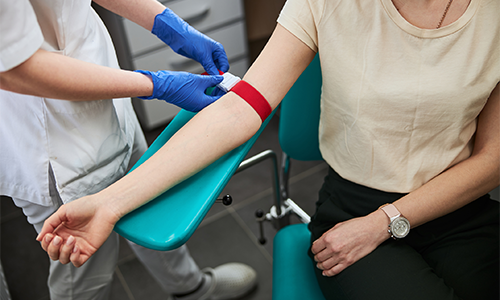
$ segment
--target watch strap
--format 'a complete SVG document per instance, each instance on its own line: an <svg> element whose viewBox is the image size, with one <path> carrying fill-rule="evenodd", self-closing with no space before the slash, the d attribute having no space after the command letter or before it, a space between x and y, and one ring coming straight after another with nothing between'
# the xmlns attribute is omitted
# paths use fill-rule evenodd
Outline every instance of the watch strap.
<svg viewBox="0 0 500 300"><path fill-rule="evenodd" d="M381 207L380 207L386 214L389 218L391 222L393 220L397 217L401 215L401 214L397 208L392 204L388 204Z"/></svg>

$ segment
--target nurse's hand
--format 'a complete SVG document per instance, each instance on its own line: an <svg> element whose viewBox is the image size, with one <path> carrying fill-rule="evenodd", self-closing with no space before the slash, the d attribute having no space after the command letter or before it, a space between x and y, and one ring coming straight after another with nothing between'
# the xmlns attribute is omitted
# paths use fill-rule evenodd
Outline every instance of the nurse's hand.
<svg viewBox="0 0 500 300"><path fill-rule="evenodd" d="M314 255L314 259L317 263L316 267L322 270L323 276L335 276L354 263L370 253L390 236L387 231L387 227L388 217L380 210L377 211L367 216L348 220L337 224L318 239L312 243L311 251Z"/></svg>
<svg viewBox="0 0 500 300"><path fill-rule="evenodd" d="M61 206L56 212L45 221L42 229L36 240L41 242L42 248L46 251L52 260L58 260L64 264L71 262L76 267L80 267L99 249L109 236L119 218L118 218L114 212L102 205L90 196L82 198Z"/></svg>
<svg viewBox="0 0 500 300"><path fill-rule="evenodd" d="M219 70L226 72L230 69L226 53L222 45L196 30L170 10L167 8L161 14L156 15L152 31L155 35L172 48L175 52L184 56L198 61L210 75L217 75Z"/></svg>
<svg viewBox="0 0 500 300"><path fill-rule="evenodd" d="M139 98L144 99L161 99L189 111L197 112L215 101L221 97L221 95L215 95L211 96L204 94L207 88L215 86L223 81L223 76L218 75L214 76L197 75L195 74L184 72L161 71L155 72L137 70L137 72L144 74L152 79L153 85L153 95Z"/></svg>

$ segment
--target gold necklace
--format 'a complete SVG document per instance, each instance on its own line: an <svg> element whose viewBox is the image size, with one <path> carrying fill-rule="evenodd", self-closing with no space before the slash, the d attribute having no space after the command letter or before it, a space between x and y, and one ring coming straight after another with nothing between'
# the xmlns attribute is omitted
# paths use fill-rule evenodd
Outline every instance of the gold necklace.
<svg viewBox="0 0 500 300"><path fill-rule="evenodd" d="M450 8L452 1L453 3L453 0L449 0L449 1L441 18L436 28L437 29L439 29L441 26L449 9L449 6Z"/></svg>
<svg viewBox="0 0 500 300"><path fill-rule="evenodd" d="M436 28L437 29L439 29L441 26L446 16L450 6L452 5L453 0L449 0L448 4L447 5L439 22ZM394 0L393 1L394 5L399 12L400 10L400 9L396 4L395 6Z"/></svg>

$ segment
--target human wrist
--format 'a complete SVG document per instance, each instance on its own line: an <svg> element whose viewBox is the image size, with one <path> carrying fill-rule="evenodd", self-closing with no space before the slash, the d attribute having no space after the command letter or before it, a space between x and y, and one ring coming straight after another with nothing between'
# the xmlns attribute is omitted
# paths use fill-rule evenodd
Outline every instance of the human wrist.
<svg viewBox="0 0 500 300"><path fill-rule="evenodd" d="M373 212L367 216L370 220L370 223L373 224L373 228L375 233L376 233L377 238L382 242L386 240L391 237L391 236L387 229L390 222L389 218L387 216L381 209L378 209Z"/></svg>
<svg viewBox="0 0 500 300"><path fill-rule="evenodd" d="M384 213L389 219L388 231L393 239L399 239L403 238L407 236L410 230L410 225L409 221L405 218L394 204L389 203L379 207L379 210L383 211Z"/></svg>
<svg viewBox="0 0 500 300"><path fill-rule="evenodd" d="M153 95L154 91L154 86L153 73L149 71L141 70L135 70L134 73L136 75L140 75L136 77L141 81L139 81L140 83L138 91L133 96L137 97L141 99L154 99Z"/></svg>
<svg viewBox="0 0 500 300"><path fill-rule="evenodd" d="M120 207L114 199L106 194L106 193L102 191L93 195L87 196L89 198L85 200L90 202L94 207L96 216L98 214L114 225L125 215L120 209Z"/></svg>

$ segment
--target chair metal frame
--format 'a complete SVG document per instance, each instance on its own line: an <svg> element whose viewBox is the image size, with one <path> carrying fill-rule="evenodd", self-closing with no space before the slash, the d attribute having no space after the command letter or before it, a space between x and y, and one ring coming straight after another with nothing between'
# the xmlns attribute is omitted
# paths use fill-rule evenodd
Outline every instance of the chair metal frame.
<svg viewBox="0 0 500 300"><path fill-rule="evenodd" d="M309 223L310 218L289 196L288 187L291 159L306 160L315 160L322 159L319 149L318 132L321 86L321 73L317 56L295 83L285 97L281 105L280 128L280 145L283 151L280 169L276 153L269 149L246 160L243 160L257 138L269 121L272 115L263 123L259 132L247 142L228 153L193 176L177 185L148 203L125 216L116 224L115 229L119 234L136 243L149 248L163 251L175 249L187 241L199 225L231 177L235 174L267 160L271 161L273 172L273 192L274 204L269 212L260 214L259 218L261 229L261 244L265 241L262 235L262 225L264 220L271 221L278 232L275 238L279 237L288 243L296 241L294 237L283 233L300 234L302 243L297 247L290 245L291 251L287 251L282 255L276 253L276 244L274 254L286 260L291 259L301 263L302 269L277 272L283 275L279 280L273 280L273 298L289 300L298 295L307 295L307 299L323 299L316 280L312 274L314 269L305 251L309 246L307 239L310 235L305 226L290 225L290 214L296 214L303 223ZM171 136L192 118L193 114L182 110L155 141L132 169L136 168L150 157L168 141ZM284 269L292 264L287 261L281 265ZM295 248L304 250L293 252ZM280 280L285 284L278 284Z"/></svg>
<svg viewBox="0 0 500 300"><path fill-rule="evenodd" d="M319 150L318 131L319 123L321 88L322 83L319 59L317 55L292 87L281 103L281 109L279 129L280 144L282 151L280 166L278 167L276 154L271 150L267 150L243 162L240 168L243 170L268 158L272 159L273 169L273 188L274 204L266 214L257 211L256 216L260 226L261 237L258 239L261 243L265 242L262 233L262 221L270 221L277 231L290 224L290 215L294 214L304 223L310 223L310 216L289 197L289 181L292 159L303 160L322 160L321 154ZM295 146L302 143L301 147ZM302 122L297 122L300 118Z"/></svg>

